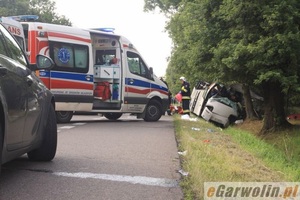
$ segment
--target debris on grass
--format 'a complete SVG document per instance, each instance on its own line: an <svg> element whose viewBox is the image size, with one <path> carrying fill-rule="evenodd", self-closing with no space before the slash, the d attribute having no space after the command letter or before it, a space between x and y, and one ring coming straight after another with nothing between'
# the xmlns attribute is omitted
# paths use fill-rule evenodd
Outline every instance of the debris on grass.
<svg viewBox="0 0 300 200"><path fill-rule="evenodd" d="M181 169L182 170L178 170L179 173L183 176L188 176L189 172L185 172L185 171Z"/></svg>
<svg viewBox="0 0 300 200"><path fill-rule="evenodd" d="M182 152L178 152L179 155L181 155L185 156L187 154L187 150L186 150Z"/></svg>
<svg viewBox="0 0 300 200"><path fill-rule="evenodd" d="M192 127L191 129L196 131L200 131L202 129L200 128Z"/></svg>

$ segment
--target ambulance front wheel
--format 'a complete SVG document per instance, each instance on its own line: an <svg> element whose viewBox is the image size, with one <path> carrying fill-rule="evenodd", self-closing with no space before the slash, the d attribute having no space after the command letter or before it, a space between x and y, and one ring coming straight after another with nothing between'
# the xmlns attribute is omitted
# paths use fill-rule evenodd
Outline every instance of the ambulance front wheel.
<svg viewBox="0 0 300 200"><path fill-rule="evenodd" d="M73 111L57 111L56 114L57 123L66 123L70 122L71 118L72 120L73 115Z"/></svg>
<svg viewBox="0 0 300 200"><path fill-rule="evenodd" d="M148 104L146 108L144 120L148 122L152 122L157 121L161 118L162 114L162 106L160 102L156 100L151 100Z"/></svg>

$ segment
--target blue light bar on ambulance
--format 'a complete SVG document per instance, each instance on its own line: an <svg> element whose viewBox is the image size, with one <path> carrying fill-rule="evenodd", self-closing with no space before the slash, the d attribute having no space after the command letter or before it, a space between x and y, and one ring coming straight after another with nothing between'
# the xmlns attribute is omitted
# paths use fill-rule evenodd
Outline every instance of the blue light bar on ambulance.
<svg viewBox="0 0 300 200"><path fill-rule="evenodd" d="M9 16L9 18L11 18L17 21L35 21L40 17L36 15L20 15L18 16Z"/></svg>
<svg viewBox="0 0 300 200"><path fill-rule="evenodd" d="M92 30L97 30L101 31L106 32L114 33L115 29L113 28L92 28Z"/></svg>

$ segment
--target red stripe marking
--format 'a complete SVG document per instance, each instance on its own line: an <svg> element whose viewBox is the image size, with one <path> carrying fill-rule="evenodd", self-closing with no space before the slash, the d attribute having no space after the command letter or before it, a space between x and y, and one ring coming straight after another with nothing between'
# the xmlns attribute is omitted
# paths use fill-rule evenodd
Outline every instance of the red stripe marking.
<svg viewBox="0 0 300 200"><path fill-rule="evenodd" d="M93 84L88 83L90 84L79 82L68 81L58 80L51 80L51 89L80 89L93 90Z"/></svg>
<svg viewBox="0 0 300 200"><path fill-rule="evenodd" d="M130 87L126 87L125 90L127 92L135 93L140 94L147 94L152 91L149 89L144 89L142 90Z"/></svg>
<svg viewBox="0 0 300 200"><path fill-rule="evenodd" d="M29 31L28 36L28 50L30 53L29 59L32 64L36 63L37 48L37 44L35 44L39 41L36 40L37 35L37 31Z"/></svg>
<svg viewBox="0 0 300 200"><path fill-rule="evenodd" d="M48 32L48 35L54 37L63 38L76 40L85 42L90 43L91 41L91 39L87 39L71 35L63 34L62 33Z"/></svg>
<svg viewBox="0 0 300 200"><path fill-rule="evenodd" d="M167 92L156 89L151 89L153 90L149 89L144 89L142 90L130 87L125 87L125 91L128 92L140 94L147 94L151 92L152 91L157 91L163 94L168 95L168 94Z"/></svg>
<svg viewBox="0 0 300 200"><path fill-rule="evenodd" d="M168 92L163 91L158 89L152 89L152 91L156 91L163 94L168 95Z"/></svg>
<svg viewBox="0 0 300 200"><path fill-rule="evenodd" d="M50 89L50 87L49 78L38 77L43 81L43 82L48 89ZM38 75L39 77L39 71L37 71Z"/></svg>

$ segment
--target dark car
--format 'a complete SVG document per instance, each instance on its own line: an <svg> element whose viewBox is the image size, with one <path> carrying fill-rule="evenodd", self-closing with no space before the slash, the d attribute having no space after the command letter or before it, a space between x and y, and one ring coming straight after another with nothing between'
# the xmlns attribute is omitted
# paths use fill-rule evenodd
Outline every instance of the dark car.
<svg viewBox="0 0 300 200"><path fill-rule="evenodd" d="M34 70L43 69L51 69L54 65L52 60L45 56L37 55L37 64L29 64L27 57L11 34L0 23L0 171L2 164L7 162L27 153L29 159L36 161L49 161L53 159L56 153L57 141L57 129L55 112L54 108L55 104L53 95L36 75Z"/></svg>

